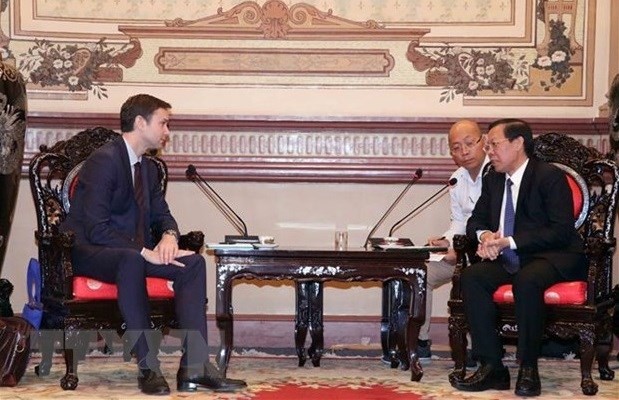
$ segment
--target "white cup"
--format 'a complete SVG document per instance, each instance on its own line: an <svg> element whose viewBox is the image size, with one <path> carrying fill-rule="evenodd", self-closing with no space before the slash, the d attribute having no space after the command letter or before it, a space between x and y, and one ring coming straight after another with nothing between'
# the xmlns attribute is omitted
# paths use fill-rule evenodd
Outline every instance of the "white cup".
<svg viewBox="0 0 619 400"><path fill-rule="evenodd" d="M348 232L346 231L336 231L335 234L335 250L342 251L343 251L347 250L348 244Z"/></svg>

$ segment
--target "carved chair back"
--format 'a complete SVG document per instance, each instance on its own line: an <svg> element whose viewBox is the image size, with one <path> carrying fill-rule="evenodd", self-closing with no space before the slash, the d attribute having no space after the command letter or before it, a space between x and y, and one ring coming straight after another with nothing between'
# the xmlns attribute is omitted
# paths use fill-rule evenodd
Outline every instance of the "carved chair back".
<svg viewBox="0 0 619 400"><path fill-rule="evenodd" d="M71 197L76 186L79 172L86 159L95 150L107 143L119 138L121 134L100 126L82 131L67 140L60 141L51 147L42 145L38 154L34 156L30 164L29 173L30 183L37 216L37 230L34 235L39 248L39 258L42 268L42 297L46 299L71 299L73 295L73 273L68 264L62 265L61 254L58 250L63 246L67 246L71 243L64 243L60 239L72 239L59 234L59 226L65 219L70 207ZM162 188L165 194L167 187L167 168L165 164L159 157L147 156L156 163Z"/></svg>
<svg viewBox="0 0 619 400"><path fill-rule="evenodd" d="M43 359L34 371L39 375L49 374L54 344L59 339L63 344L67 371L61 382L62 389L74 389L77 385L77 364L73 354L74 349L84 351L89 341L88 332L102 329L112 333L124 331L124 325L115 297L115 286L96 281L96 288L106 284L114 293L103 297L97 295L81 297L75 294L79 287L89 287L86 277L74 276L71 259L71 250L73 243L73 234L60 232L58 227L65 219L70 208L71 195L79 178L79 171L87 157L94 151L105 144L119 138L120 134L102 127L83 130L67 140L60 141L51 147L41 146L40 152L33 157L29 169L29 179L37 217L37 228L35 232L42 278L41 300L45 309L41 327L40 344ZM147 277L147 288L151 280L162 281L162 286L171 293L167 298L150 298L152 326L163 330L176 324L174 310L173 293L165 280ZM168 176L166 164L156 156L146 155L156 163L162 188L165 194ZM191 232L191 239L183 238L185 242L190 241L192 250L198 250L203 242L202 232ZM64 332L61 338L52 335L52 331ZM125 349L127 359L130 353Z"/></svg>
<svg viewBox="0 0 619 400"><path fill-rule="evenodd" d="M612 338L610 315L608 311L612 304L612 263L615 246L614 227L619 189L619 170L614 160L607 159L595 149L585 146L576 140L563 134L549 133L535 137L535 157L554 164L565 171L574 199L575 226L583 239L588 260L588 273L586 282L559 283L546 290L545 302L548 308L546 335L565 339L576 338L580 340L581 380L582 393L591 394L597 393L597 386L591 377L591 369L596 349L601 380L612 379L615 373L607 366ZM463 377L465 373L466 335L468 331L460 290L460 275L469 263L468 254L474 253L475 245L464 236L457 235L454 239L454 247L459 257L453 277L449 305L450 310L449 332L452 355L456 364L452 376ZM511 285L504 285L495 292L494 299L498 310L497 328L500 334L506 338L518 336L513 300L504 302L506 291L511 291Z"/></svg>

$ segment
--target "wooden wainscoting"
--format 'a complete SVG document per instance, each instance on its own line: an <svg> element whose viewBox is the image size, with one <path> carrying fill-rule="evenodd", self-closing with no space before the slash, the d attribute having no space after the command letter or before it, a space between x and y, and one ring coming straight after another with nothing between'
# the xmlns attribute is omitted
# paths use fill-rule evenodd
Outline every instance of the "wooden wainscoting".
<svg viewBox="0 0 619 400"><path fill-rule="evenodd" d="M449 154L446 134L455 119L421 118L321 118L311 119L280 117L256 117L246 116L232 117L175 115L171 125L174 133L161 155L168 164L171 180L183 180L188 165L193 163L203 177L211 180L234 181L303 182L349 182L382 183L408 182L417 168L423 168L422 183L444 183L455 168ZM88 127L101 126L119 130L118 115L98 114L55 114L35 113L29 115L23 168L24 176L31 158L43 144L50 145ZM610 151L607 118L587 119L529 119L535 133L556 132L566 133L604 153ZM491 119L477 119L484 128Z"/></svg>

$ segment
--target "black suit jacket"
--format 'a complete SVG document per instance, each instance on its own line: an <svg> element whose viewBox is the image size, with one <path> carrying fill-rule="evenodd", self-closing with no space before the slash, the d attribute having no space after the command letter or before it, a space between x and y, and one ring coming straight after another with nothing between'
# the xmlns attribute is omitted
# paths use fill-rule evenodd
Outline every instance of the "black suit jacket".
<svg viewBox="0 0 619 400"><path fill-rule="evenodd" d="M566 280L583 279L586 275L586 265L583 261L583 241L574 226L574 218L572 194L563 171L551 164L534 159L530 159L523 176L517 200L514 231L513 238L523 267L534 258L542 258L548 260ZM467 236L477 242L476 232L483 230L497 231L499 229L501 208L505 187L506 174L490 170L483 178L481 195L467 224Z"/></svg>
<svg viewBox="0 0 619 400"><path fill-rule="evenodd" d="M85 162L79 173L78 183L72 197L69 213L60 228L64 231L72 230L75 234L76 246L91 245L115 248L134 248L141 251L141 245L135 242L138 204L135 199L131 167L124 139L120 138L97 149ZM147 210L143 228L145 232L145 246L152 249L154 245L151 230L158 233L171 229L178 231L177 223L171 214L162 192L155 163L146 157L142 157L141 169L143 181L145 201Z"/></svg>

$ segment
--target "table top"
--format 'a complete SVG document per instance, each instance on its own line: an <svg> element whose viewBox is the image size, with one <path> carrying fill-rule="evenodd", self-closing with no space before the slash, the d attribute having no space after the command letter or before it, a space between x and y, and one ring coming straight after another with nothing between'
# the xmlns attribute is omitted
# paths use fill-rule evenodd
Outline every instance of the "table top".
<svg viewBox="0 0 619 400"><path fill-rule="evenodd" d="M219 247L207 249L213 252L215 256L237 256L260 257L307 257L318 258L322 257L337 258L367 258L374 259L378 258L382 259L387 258L428 258L430 252L442 252L448 250L444 247L416 246L412 247L374 250L367 250L360 248L345 250L337 250L324 248L310 247L302 247L298 246L292 247L262 248L258 249L246 247L224 246L217 246Z"/></svg>

